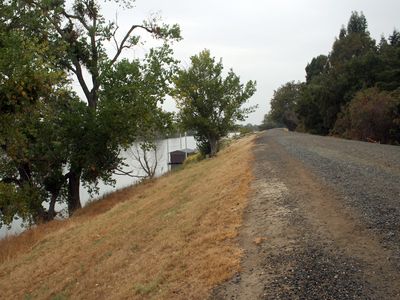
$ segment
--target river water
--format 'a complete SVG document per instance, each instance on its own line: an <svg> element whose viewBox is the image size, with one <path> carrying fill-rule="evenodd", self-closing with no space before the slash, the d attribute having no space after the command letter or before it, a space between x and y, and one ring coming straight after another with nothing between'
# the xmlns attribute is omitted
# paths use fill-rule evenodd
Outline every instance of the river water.
<svg viewBox="0 0 400 300"><path fill-rule="evenodd" d="M157 141L157 151L148 153L149 162L153 165L157 157L156 176L159 176L169 171L171 167L168 165L169 159L169 152L186 148L192 149L196 149L196 142L193 136L183 137L179 138L171 138ZM139 181L140 179L124 175L114 175L113 177L116 181L115 186L106 185L102 182L99 183L99 194L94 195L90 195L86 189L85 189L82 184L80 188L81 202L83 206L90 201L93 201L107 194L131 185ZM128 166L123 169L125 171L135 175L141 176L145 175L143 170L141 168L139 162L134 158L137 153L138 145L134 143L131 148L121 154L125 159ZM0 239L1 239L8 235L18 234L24 230L21 220L17 219L11 224L11 228L9 229L4 226L0 229ZM57 205L55 210L60 211L66 210L66 205Z"/></svg>

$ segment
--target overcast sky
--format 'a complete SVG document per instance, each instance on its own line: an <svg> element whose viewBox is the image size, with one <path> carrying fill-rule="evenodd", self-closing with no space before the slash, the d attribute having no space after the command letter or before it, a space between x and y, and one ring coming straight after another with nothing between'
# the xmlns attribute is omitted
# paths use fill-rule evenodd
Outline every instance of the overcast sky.
<svg viewBox="0 0 400 300"><path fill-rule="evenodd" d="M137 0L133 9L128 11L111 4L107 4L105 12L108 17L114 18L118 10L118 22L122 32L132 24L139 23L153 13L159 12L165 23L178 23L181 28L183 40L174 46L176 58L180 60L184 68L190 64L190 57L206 48L210 50L212 55L223 60L225 68L233 68L234 72L241 76L242 81L257 80L257 93L251 98L250 105L258 104L258 110L249 116L248 121L258 125L269 108L269 102L275 89L290 80L303 81L305 77L304 67L314 57L320 54L328 54L334 41L342 25L346 25L352 11L363 11L368 21L368 27L372 37L378 40L383 33L386 37L396 28L400 30L400 0L340 0L302 0L286 0L282 1L258 0L237 1L217 0L186 1L182 0ZM174 110L173 101L167 101L164 107L168 110ZM141 49L136 49L135 55L139 55Z"/></svg>

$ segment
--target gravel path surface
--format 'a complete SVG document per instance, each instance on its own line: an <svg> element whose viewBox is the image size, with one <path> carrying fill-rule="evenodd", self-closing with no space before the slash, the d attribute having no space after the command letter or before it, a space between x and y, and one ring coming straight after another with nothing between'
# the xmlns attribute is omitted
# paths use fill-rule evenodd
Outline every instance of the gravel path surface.
<svg viewBox="0 0 400 300"><path fill-rule="evenodd" d="M241 272L228 282L216 288L211 299L400 299L400 147L374 144L288 132L278 129L261 133L256 140L254 170L253 193L245 213L239 241L244 250Z"/></svg>
<svg viewBox="0 0 400 300"><path fill-rule="evenodd" d="M394 241L400 246L400 146L374 144L340 139L329 137L321 137L304 134L288 133L283 135L278 131L269 133L273 139L294 157L299 160L321 177L327 185L331 186L341 193L347 205L354 207L359 210L368 227L378 230L382 233L385 240Z"/></svg>

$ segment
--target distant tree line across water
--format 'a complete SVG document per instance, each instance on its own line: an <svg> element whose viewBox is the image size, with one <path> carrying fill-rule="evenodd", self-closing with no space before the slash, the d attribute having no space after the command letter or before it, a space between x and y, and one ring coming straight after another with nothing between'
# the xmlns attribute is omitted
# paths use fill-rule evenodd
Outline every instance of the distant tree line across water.
<svg viewBox="0 0 400 300"><path fill-rule="evenodd" d="M367 21L363 13L353 12L346 27L342 27L332 46L332 50L326 55L322 54L312 59L305 69L306 73L306 82L289 82L284 84L275 91L272 99L270 112L265 117L261 127L265 129L275 127L284 126L291 130L324 135L335 135L345 138L384 143L400 144L400 31L394 30L386 39L383 35L378 43L372 39L367 28Z"/></svg>

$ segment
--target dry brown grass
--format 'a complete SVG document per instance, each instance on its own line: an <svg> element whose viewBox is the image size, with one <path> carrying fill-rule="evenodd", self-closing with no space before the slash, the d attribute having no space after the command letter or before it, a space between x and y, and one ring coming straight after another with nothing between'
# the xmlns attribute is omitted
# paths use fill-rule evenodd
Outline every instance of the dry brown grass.
<svg viewBox="0 0 400 300"><path fill-rule="evenodd" d="M205 299L212 287L233 275L239 268L241 252L235 242L249 190L252 175L250 169L252 138L248 137L231 145L216 158L187 166L184 170L172 173L157 180L115 193L79 212L76 216L65 222L53 222L0 243L0 253L9 253L1 256L0 269L0 298L9 299L149 299Z"/></svg>

